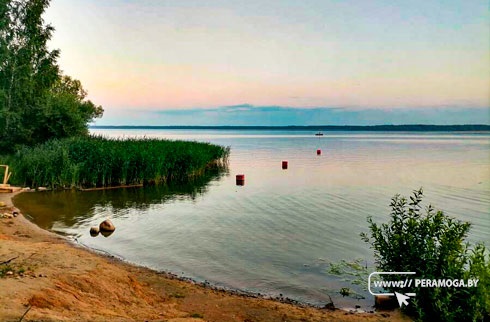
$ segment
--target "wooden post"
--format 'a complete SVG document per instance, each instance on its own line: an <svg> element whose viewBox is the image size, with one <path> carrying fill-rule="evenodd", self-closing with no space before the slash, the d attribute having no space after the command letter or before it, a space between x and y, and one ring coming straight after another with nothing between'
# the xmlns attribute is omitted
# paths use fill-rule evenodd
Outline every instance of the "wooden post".
<svg viewBox="0 0 490 322"><path fill-rule="evenodd" d="M8 165L0 165L0 167L5 167L4 178L3 177L3 182L0 186L6 187L11 186L7 184L7 183L11 175L10 171L9 173L9 169Z"/></svg>

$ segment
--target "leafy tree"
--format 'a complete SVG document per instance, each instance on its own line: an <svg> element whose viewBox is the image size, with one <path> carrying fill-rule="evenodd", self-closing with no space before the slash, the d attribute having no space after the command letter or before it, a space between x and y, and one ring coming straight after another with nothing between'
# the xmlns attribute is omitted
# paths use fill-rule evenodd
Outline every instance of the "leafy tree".
<svg viewBox="0 0 490 322"><path fill-rule="evenodd" d="M45 24L42 15L49 4L49 0L30 0L26 1L12 0L0 0L0 150L10 152L20 145L33 145L51 138L77 135L87 132L87 123L94 118L102 115L102 108L90 102L85 100L86 93L79 82L70 78L62 76L57 61L59 54L59 50L50 50L47 45L54 31L53 27Z"/></svg>
<svg viewBox="0 0 490 322"><path fill-rule="evenodd" d="M102 116L103 111L102 107L97 106L90 101L85 99L87 92L83 89L80 81L72 79L68 76L63 76L55 82L52 88L51 93L47 98L43 122L45 129L42 135L43 141L53 138L61 138L65 137L87 135L88 133L87 125L92 119Z"/></svg>
<svg viewBox="0 0 490 322"><path fill-rule="evenodd" d="M417 294L404 309L408 314L425 321L475 321L487 318L490 311L490 260L482 243L471 249L465 240L471 224L448 217L441 211L436 211L429 205L423 215L421 203L423 196L422 189L413 192L409 202L403 197L397 195L392 198L391 207L390 222L379 225L373 222L372 217L368 218L371 237L364 233L360 234L364 241L370 243L373 249L378 270L387 272L402 271L411 271L416 272L416 277L426 279L467 279L471 278L480 280L477 288L404 288L402 292L413 292ZM381 276L393 280L397 275ZM390 289L391 293L397 289Z"/></svg>

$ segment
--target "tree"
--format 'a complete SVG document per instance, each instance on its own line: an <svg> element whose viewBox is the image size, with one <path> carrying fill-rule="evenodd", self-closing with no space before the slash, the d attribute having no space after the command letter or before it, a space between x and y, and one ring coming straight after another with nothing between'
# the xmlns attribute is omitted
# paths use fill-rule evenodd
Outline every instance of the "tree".
<svg viewBox="0 0 490 322"><path fill-rule="evenodd" d="M96 118L102 116L103 110L101 106L97 106L89 100L86 100L87 93L83 88L80 81L72 79L68 76L63 76L54 83L51 91L51 95L48 96L43 117L44 130L41 134L44 141L53 138L60 138L72 136L80 136L88 134L87 123Z"/></svg>
<svg viewBox="0 0 490 322"><path fill-rule="evenodd" d="M87 132L87 123L96 117L100 117L103 111L101 107L85 100L86 93L79 82L66 77L62 76L57 62L60 51L48 49L47 43L51 38L54 31L53 27L45 24L42 14L49 5L49 0L31 0L27 1L9 0L0 0L0 114L0 150L10 152L20 145L33 145L52 138L77 135Z"/></svg>
<svg viewBox="0 0 490 322"><path fill-rule="evenodd" d="M364 241L370 243L374 251L377 269L386 272L415 272L417 278L426 279L479 279L478 287L468 288L419 288L403 289L403 293L412 292L416 293L416 297L411 300L411 304L403 308L406 312L420 320L429 321L470 321L481 320L490 313L490 260L483 244L478 244L472 250L465 240L471 224L448 217L441 211L435 211L433 207L429 205L423 215L421 205L423 194L421 189L413 192L409 203L405 198L398 195L392 198L391 207L390 222L379 225L373 222L372 218L368 218L369 227L371 233L369 238L366 233L361 234ZM397 275L381 275L393 280ZM398 289L388 289L392 292ZM405 275L399 277L405 279Z"/></svg>

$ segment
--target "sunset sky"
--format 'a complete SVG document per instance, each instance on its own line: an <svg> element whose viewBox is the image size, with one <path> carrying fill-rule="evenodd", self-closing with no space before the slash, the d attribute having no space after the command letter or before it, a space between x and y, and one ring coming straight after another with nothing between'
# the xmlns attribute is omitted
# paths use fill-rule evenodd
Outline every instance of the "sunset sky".
<svg viewBox="0 0 490 322"><path fill-rule="evenodd" d="M369 1L360 0L344 1L323 0L285 1L193 1L53 0L44 18L56 28L50 47L61 49L60 65L65 73L81 80L91 99L106 110L105 116L96 124L113 124L190 125L227 123L238 124L241 113L253 110L258 125L304 124L314 122L308 111L316 111L322 124L333 124L339 120L331 117L332 111L349 113L341 117L343 124L361 124L408 123L411 115L429 123L448 123L459 113L468 123L490 123L490 13L487 1L416 0L410 1L383 0ZM261 119L260 112L272 106L282 113L269 115L268 122ZM205 110L214 112L215 118L202 122L196 119L196 113L203 116ZM231 109L236 118L223 118ZM347 117L355 113L357 119Z"/></svg>

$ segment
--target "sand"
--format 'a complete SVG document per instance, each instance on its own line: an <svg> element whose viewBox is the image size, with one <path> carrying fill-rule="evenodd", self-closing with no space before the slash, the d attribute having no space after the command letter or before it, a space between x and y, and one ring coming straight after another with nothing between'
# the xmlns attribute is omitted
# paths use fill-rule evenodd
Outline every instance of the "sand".
<svg viewBox="0 0 490 322"><path fill-rule="evenodd" d="M243 296L228 292L215 290L187 281L178 280L171 275L132 265L106 255L99 254L75 244L60 236L41 229L19 214L16 218L0 218L0 293L0 321L170 321L174 322L195 321L268 321L410 321L397 310L387 312L365 313L353 313L338 309L332 310L298 306L267 299ZM7 207L0 208L0 215L4 213L11 214L13 209L11 198L15 194L5 193L0 195L0 201L5 202Z"/></svg>

